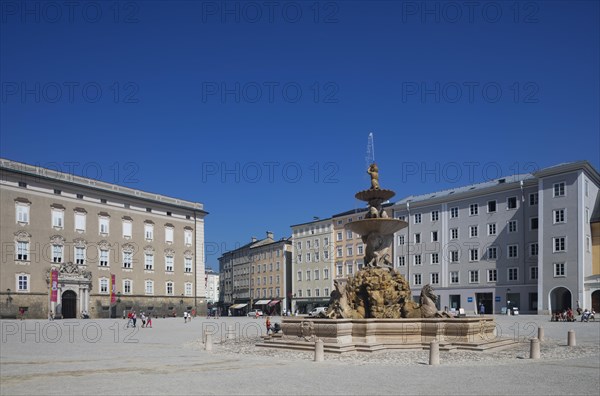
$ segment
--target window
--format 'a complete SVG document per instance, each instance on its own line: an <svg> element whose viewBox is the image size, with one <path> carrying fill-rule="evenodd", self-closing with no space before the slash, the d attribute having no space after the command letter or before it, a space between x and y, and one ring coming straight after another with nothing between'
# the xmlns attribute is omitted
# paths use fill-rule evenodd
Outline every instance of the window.
<svg viewBox="0 0 600 396"><path fill-rule="evenodd" d="M437 242L438 240L438 231L432 231L431 234L431 242Z"/></svg>
<svg viewBox="0 0 600 396"><path fill-rule="evenodd" d="M398 238L398 243L399 247L400 245L404 245L405 243L405 236L403 235L399 235Z"/></svg>
<svg viewBox="0 0 600 396"><path fill-rule="evenodd" d="M414 223L417 224L421 223L422 218L421 217L421 213L416 213L414 216Z"/></svg>
<svg viewBox="0 0 600 396"><path fill-rule="evenodd" d="M539 200L539 194L537 193L530 193L529 196L529 205L532 206L537 205Z"/></svg>
<svg viewBox="0 0 600 396"><path fill-rule="evenodd" d="M421 234L419 233L415 233L414 236L414 243L417 244L421 243Z"/></svg>
<svg viewBox="0 0 600 396"><path fill-rule="evenodd" d="M300 263L302 262L302 254L298 254L297 257L297 262ZM260 273L260 265L258 267L258 271L256 272Z"/></svg>
<svg viewBox="0 0 600 396"><path fill-rule="evenodd" d="M309 252L307 253L306 254L306 261L308 264L311 260L311 253Z"/></svg>
<svg viewBox="0 0 600 396"><path fill-rule="evenodd" d="M557 237L553 238L553 245L554 249L553 252L565 252L566 250L566 237Z"/></svg>
<svg viewBox="0 0 600 396"><path fill-rule="evenodd" d="M17 277L17 291L22 292L28 292L29 290L30 279L30 275L28 274L18 274Z"/></svg>
<svg viewBox="0 0 600 396"><path fill-rule="evenodd" d="M561 183L555 183L553 186L553 196L556 197L561 197L565 196L565 183L563 182L559 182Z"/></svg>
<svg viewBox="0 0 600 396"><path fill-rule="evenodd" d="M479 254L478 249L469 249L469 260L472 261L478 261L479 259Z"/></svg>
<svg viewBox="0 0 600 396"><path fill-rule="evenodd" d="M452 250L454 251L450 251L450 261L451 263L455 263L459 261L459 252L456 250Z"/></svg>
<svg viewBox="0 0 600 396"><path fill-rule="evenodd" d="M146 240L148 241L152 241L153 239L153 231L154 227L153 224L147 223L145 223L144 226L144 235Z"/></svg>
<svg viewBox="0 0 600 396"><path fill-rule="evenodd" d="M421 274L413 274L413 285L417 286L422 284L422 278Z"/></svg>
<svg viewBox="0 0 600 396"><path fill-rule="evenodd" d="M82 212L75 212L75 230L81 232L85 231L86 227L86 214Z"/></svg>
<svg viewBox="0 0 600 396"><path fill-rule="evenodd" d="M328 246L329 246L329 239L328 237L324 237L324 243L323 243L325 247Z"/></svg>
<svg viewBox="0 0 600 396"><path fill-rule="evenodd" d="M538 278L538 267L536 266L532 266L534 267L530 267L530 279L533 280L537 280Z"/></svg>
<svg viewBox="0 0 600 396"><path fill-rule="evenodd" d="M306 281L310 281L311 279L311 272L312 271L308 270L306 272Z"/></svg>
<svg viewBox="0 0 600 396"><path fill-rule="evenodd" d="M469 283L479 283L479 271L477 270L470 270L469 273Z"/></svg>
<svg viewBox="0 0 600 396"><path fill-rule="evenodd" d="M488 209L487 208L488 213L492 213L496 212L497 208L496 209L497 204L495 200L491 201L488 201L487 205Z"/></svg>
<svg viewBox="0 0 600 396"><path fill-rule="evenodd" d="M130 280L123 280L123 293L126 294L131 294L132 292L132 281Z"/></svg>
<svg viewBox="0 0 600 396"><path fill-rule="evenodd" d="M145 294L148 295L153 295L154 293L154 282L150 280L146 280L145 283Z"/></svg>
<svg viewBox="0 0 600 396"><path fill-rule="evenodd" d="M84 265L85 264L85 260L86 252L84 247L75 247L75 250L76 264L80 265Z"/></svg>
<svg viewBox="0 0 600 396"><path fill-rule="evenodd" d="M107 294L109 289L109 280L106 278L100 278L99 281L99 292L103 294Z"/></svg>
<svg viewBox="0 0 600 396"><path fill-rule="evenodd" d="M324 296L328 296L330 295L329 288L324 288Z"/></svg>
<svg viewBox="0 0 600 396"><path fill-rule="evenodd" d="M100 249L99 254L99 265L102 267L108 267L109 263L109 251L105 249Z"/></svg>
<svg viewBox="0 0 600 396"><path fill-rule="evenodd" d="M508 258L517 258L518 256L518 245L508 245Z"/></svg>
<svg viewBox="0 0 600 396"><path fill-rule="evenodd" d="M508 280L511 281L517 281L518 279L518 268L508 268Z"/></svg>
<svg viewBox="0 0 600 396"><path fill-rule="evenodd" d="M131 269L132 267L132 259L133 253L128 251L123 251L123 268L126 268Z"/></svg>
<svg viewBox="0 0 600 396"><path fill-rule="evenodd" d="M329 252L328 250L324 250L323 253L324 260L328 260L329 258Z"/></svg>
<svg viewBox="0 0 600 396"><path fill-rule="evenodd" d="M529 246L529 255L532 256L538 256L539 251L539 247L538 243L531 243Z"/></svg>
<svg viewBox="0 0 600 396"><path fill-rule="evenodd" d="M297 295L297 297L301 297L299 298L303 297L303 295L302 290L298 290Z"/></svg>
<svg viewBox="0 0 600 396"><path fill-rule="evenodd" d="M588 235L586 235L586 250L587 252L591 252L591 237Z"/></svg>
<svg viewBox="0 0 600 396"><path fill-rule="evenodd" d="M430 283L435 285L439 284L439 273L431 273L430 276Z"/></svg>
<svg viewBox="0 0 600 396"><path fill-rule="evenodd" d="M165 227L165 242L168 243L173 243L174 241L174 231L173 227Z"/></svg>
<svg viewBox="0 0 600 396"><path fill-rule="evenodd" d="M53 250L52 248L53 254L53 262L55 263L59 263L63 262L63 246L61 245L53 245Z"/></svg>
<svg viewBox="0 0 600 396"><path fill-rule="evenodd" d="M405 266L405 256L398 256L398 264L399 268L401 266Z"/></svg>
<svg viewBox="0 0 600 396"><path fill-rule="evenodd" d="M346 268L347 266L347 275L352 275L353 273L353 264L351 263L347 263Z"/></svg>
<svg viewBox="0 0 600 396"><path fill-rule="evenodd" d="M298 250L302 250L302 243L303 242L299 241L297 242L297 246L296 246Z"/></svg>
<svg viewBox="0 0 600 396"><path fill-rule="evenodd" d="M302 281L302 273L303 272L299 271L297 273L297 280L298 282Z"/></svg>
<svg viewBox="0 0 600 396"><path fill-rule="evenodd" d="M59 209L54 209L54 207L51 211L52 219L52 227L57 228L63 228L64 224L64 211Z"/></svg>
<svg viewBox="0 0 600 396"><path fill-rule="evenodd" d="M471 238L479 236L478 235L478 226L470 226L469 228L470 236Z"/></svg>
<svg viewBox="0 0 600 396"><path fill-rule="evenodd" d="M192 271L192 258L190 257L185 257L184 260L184 271L187 273L191 273Z"/></svg>
<svg viewBox="0 0 600 396"><path fill-rule="evenodd" d="M488 247L487 252L487 259L490 260L496 260L497 258L497 247Z"/></svg>
<svg viewBox="0 0 600 396"><path fill-rule="evenodd" d="M363 245L358 245L357 248L357 254L359 255L363 255L364 253L364 249Z"/></svg>
<svg viewBox="0 0 600 396"><path fill-rule="evenodd" d="M108 235L109 233L109 218L105 217L99 217L99 233L104 236Z"/></svg>
<svg viewBox="0 0 600 396"><path fill-rule="evenodd" d="M280 297L280 288L278 287L274 290L276 291L275 295L276 293L276 297Z"/></svg>
<svg viewBox="0 0 600 396"><path fill-rule="evenodd" d="M487 281L490 282L496 282L497 280L497 270L495 269L488 269L487 272Z"/></svg>
<svg viewBox="0 0 600 396"><path fill-rule="evenodd" d="M562 263L555 263L553 264L554 268L554 277L564 277L565 275L565 264L564 262Z"/></svg>
<svg viewBox="0 0 600 396"><path fill-rule="evenodd" d="M28 261L29 251L29 242L19 241L17 243L17 260L24 261Z"/></svg>
<svg viewBox="0 0 600 396"><path fill-rule="evenodd" d="M451 218L458 218L459 214L459 212L458 207L454 207L452 208L451 209Z"/></svg>
<svg viewBox="0 0 600 396"><path fill-rule="evenodd" d="M328 268L324 268L323 271L323 277L325 280L329 279L329 270Z"/></svg>
<svg viewBox="0 0 600 396"><path fill-rule="evenodd" d="M450 229L450 238L453 239L458 239L459 237L459 235L458 228L454 228Z"/></svg>
<svg viewBox="0 0 600 396"><path fill-rule="evenodd" d="M563 207L563 209L559 209L553 210L554 225L555 224L560 223L564 223L566 220L566 215L565 217L566 211Z"/></svg>
<svg viewBox="0 0 600 396"><path fill-rule="evenodd" d="M343 255L343 249L342 247L338 247L337 250L337 257L342 257Z"/></svg>
<svg viewBox="0 0 600 396"><path fill-rule="evenodd" d="M185 296L192 296L192 283L188 282L187 281L184 285L184 292Z"/></svg>
<svg viewBox="0 0 600 396"><path fill-rule="evenodd" d="M320 271L317 269L315 269L314 272L314 280L319 280L320 276Z"/></svg>
<svg viewBox="0 0 600 396"><path fill-rule="evenodd" d="M478 215L478 204L470 204L469 211L470 215L473 216Z"/></svg>
<svg viewBox="0 0 600 396"><path fill-rule="evenodd" d="M308 240L306 242L306 248L309 249L311 248L311 242L312 241Z"/></svg>
<svg viewBox="0 0 600 396"><path fill-rule="evenodd" d="M192 230L186 229L184 231L184 244L188 246L191 246L192 244Z"/></svg>
<svg viewBox="0 0 600 396"><path fill-rule="evenodd" d="M507 209L516 209L517 207L517 197L511 197L507 198Z"/></svg>
<svg viewBox="0 0 600 396"><path fill-rule="evenodd" d="M348 246L347 249L347 256L352 256L353 254L353 248L352 246Z"/></svg>
<svg viewBox="0 0 600 396"><path fill-rule="evenodd" d="M431 264L439 264L439 254L437 253L431 253L431 255L430 260Z"/></svg>
<svg viewBox="0 0 600 396"><path fill-rule="evenodd" d="M539 226L539 222L537 217L533 217L531 218L530 219L530 230L537 230Z"/></svg>
<svg viewBox="0 0 600 396"><path fill-rule="evenodd" d="M517 220L510 220L508 223L508 233L517 232Z"/></svg>
<svg viewBox="0 0 600 396"><path fill-rule="evenodd" d="M27 224L29 223L29 217L30 205L18 202L16 204L16 218L18 223Z"/></svg>
<svg viewBox="0 0 600 396"><path fill-rule="evenodd" d="M337 241L342 241L343 237L343 236L342 232L337 232Z"/></svg>
<svg viewBox="0 0 600 396"><path fill-rule="evenodd" d="M275 271L280 271L280 262L278 261L276 262ZM279 253L279 249L277 252Z"/></svg>
<svg viewBox="0 0 600 396"><path fill-rule="evenodd" d="M315 248L319 248L319 239L314 239L314 246Z"/></svg>
<svg viewBox="0 0 600 396"><path fill-rule="evenodd" d="M174 295L174 283L170 281L168 282L166 282L166 295Z"/></svg>
<svg viewBox="0 0 600 396"><path fill-rule="evenodd" d="M421 254L416 254L412 257L414 257L414 265L421 265L422 263L422 258Z"/></svg>
<svg viewBox="0 0 600 396"><path fill-rule="evenodd" d="M151 272L154 268L154 256L155 255L146 253L145 256L145 270L150 270Z"/></svg>
<svg viewBox="0 0 600 396"><path fill-rule="evenodd" d="M438 221L439 219L439 211L435 210L437 211L432 211L431 214L431 219L432 223L434 221Z"/></svg>
<svg viewBox="0 0 600 396"><path fill-rule="evenodd" d="M132 222L129 220L124 220L123 223L123 237L126 238L131 238L132 236Z"/></svg>
<svg viewBox="0 0 600 396"><path fill-rule="evenodd" d="M457 271L454 271L450 272L450 283L453 284L458 284L459 282L459 272Z"/></svg>
<svg viewBox="0 0 600 396"><path fill-rule="evenodd" d="M497 231L496 230L496 223L489 223L488 226L488 235L496 235Z"/></svg>
<svg viewBox="0 0 600 396"><path fill-rule="evenodd" d="M343 275L343 265L340 263L339 262L336 266L337 274L338 277Z"/></svg>
<svg viewBox="0 0 600 396"><path fill-rule="evenodd" d="M347 230L346 233L346 239L352 239L353 235L351 230Z"/></svg>

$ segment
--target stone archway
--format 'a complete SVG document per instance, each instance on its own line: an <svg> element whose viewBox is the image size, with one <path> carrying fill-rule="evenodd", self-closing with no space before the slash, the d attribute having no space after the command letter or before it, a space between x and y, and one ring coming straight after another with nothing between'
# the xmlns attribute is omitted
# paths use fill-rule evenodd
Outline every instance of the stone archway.
<svg viewBox="0 0 600 396"><path fill-rule="evenodd" d="M569 308L573 308L572 295L569 289L562 287L557 287L550 292L550 306L552 312L563 311Z"/></svg>
<svg viewBox="0 0 600 396"><path fill-rule="evenodd" d="M62 308L62 319L71 319L77 317L77 295L74 291L70 290L66 290L66 291L62 293L61 299L62 303L61 302Z"/></svg>
<svg viewBox="0 0 600 396"><path fill-rule="evenodd" d="M596 312L600 312L600 290L595 290L591 295L591 300L592 310L594 310Z"/></svg>

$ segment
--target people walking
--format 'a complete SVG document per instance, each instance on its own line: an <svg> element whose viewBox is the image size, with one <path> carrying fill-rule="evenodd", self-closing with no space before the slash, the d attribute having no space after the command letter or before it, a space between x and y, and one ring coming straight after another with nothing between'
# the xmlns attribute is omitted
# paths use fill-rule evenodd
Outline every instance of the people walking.
<svg viewBox="0 0 600 396"><path fill-rule="evenodd" d="M146 328L152 328L152 319L151 314L149 314L147 319Z"/></svg>

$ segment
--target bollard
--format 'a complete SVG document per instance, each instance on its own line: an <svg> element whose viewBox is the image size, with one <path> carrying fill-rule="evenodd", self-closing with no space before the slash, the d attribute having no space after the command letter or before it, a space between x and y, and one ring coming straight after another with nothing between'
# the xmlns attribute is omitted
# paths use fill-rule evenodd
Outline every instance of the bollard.
<svg viewBox="0 0 600 396"><path fill-rule="evenodd" d="M530 341L530 359L540 359L540 344L539 339L533 337Z"/></svg>
<svg viewBox="0 0 600 396"><path fill-rule="evenodd" d="M212 334L208 333L206 333L205 338L205 350L208 351L212 351L213 344L212 341Z"/></svg>
<svg viewBox="0 0 600 396"><path fill-rule="evenodd" d="M576 338L575 331L573 330L569 330L568 333L568 341L567 346L572 347L576 346Z"/></svg>
<svg viewBox="0 0 600 396"><path fill-rule="evenodd" d="M226 339L229 340L234 339L235 333L233 326L227 326L226 335Z"/></svg>
<svg viewBox="0 0 600 396"><path fill-rule="evenodd" d="M430 365L439 365L439 342L435 340L434 340L430 343L429 364Z"/></svg>
<svg viewBox="0 0 600 396"><path fill-rule="evenodd" d="M544 329L541 325L538 329L538 337L539 342L544 342Z"/></svg>
<svg viewBox="0 0 600 396"><path fill-rule="evenodd" d="M324 342L320 339L318 339L315 343L315 348L314 361L316 362L320 362L324 361Z"/></svg>

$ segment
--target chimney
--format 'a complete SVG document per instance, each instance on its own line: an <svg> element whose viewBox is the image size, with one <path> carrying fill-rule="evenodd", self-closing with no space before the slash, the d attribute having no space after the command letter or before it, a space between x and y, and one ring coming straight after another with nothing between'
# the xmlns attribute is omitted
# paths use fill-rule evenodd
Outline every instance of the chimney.
<svg viewBox="0 0 600 396"><path fill-rule="evenodd" d="M273 239L274 237L274 236L273 232L269 231L266 232L267 238Z"/></svg>
<svg viewBox="0 0 600 396"><path fill-rule="evenodd" d="M251 242L256 242L257 240L257 238L253 236L251 238Z"/></svg>

